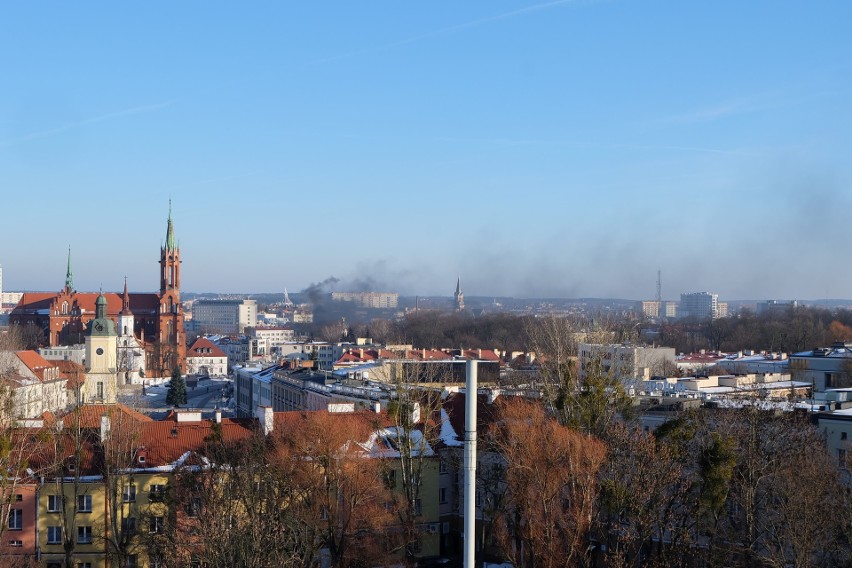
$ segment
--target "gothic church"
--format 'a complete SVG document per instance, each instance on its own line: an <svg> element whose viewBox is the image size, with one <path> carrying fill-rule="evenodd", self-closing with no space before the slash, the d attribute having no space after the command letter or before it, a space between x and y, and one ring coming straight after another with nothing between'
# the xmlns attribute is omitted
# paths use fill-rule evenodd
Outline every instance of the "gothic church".
<svg viewBox="0 0 852 568"><path fill-rule="evenodd" d="M52 346L82 344L92 332L91 321L105 316L115 325L116 335L125 341L118 340L118 346L124 345L125 352L116 354L116 372L123 373L128 382L141 376L156 377L168 377L177 368L186 373L186 342L184 332L184 315L180 299L180 250L175 238L170 208L165 242L160 251L160 288L158 293L128 293L126 281L123 294L106 292L101 293L79 292L74 289L69 250L65 284L59 293L25 293L17 306L10 315L10 325L35 325L43 331L45 345Z"/></svg>

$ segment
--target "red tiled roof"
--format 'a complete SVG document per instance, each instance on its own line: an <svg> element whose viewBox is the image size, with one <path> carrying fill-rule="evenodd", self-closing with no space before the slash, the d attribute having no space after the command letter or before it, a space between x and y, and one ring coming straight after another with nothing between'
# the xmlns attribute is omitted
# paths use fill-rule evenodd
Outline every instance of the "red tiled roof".
<svg viewBox="0 0 852 568"><path fill-rule="evenodd" d="M312 421L326 422L332 424L337 432L346 432L350 440L361 442L367 440L376 429L392 426L393 422L385 412L378 413L367 410L350 413L330 413L324 409L317 411L302 411L274 412L273 432L286 436L288 432L300 429Z"/></svg>
<svg viewBox="0 0 852 568"><path fill-rule="evenodd" d="M83 405L63 416L63 423L65 428L70 428L76 426L78 419L80 428L100 428L101 422L101 416L106 415L111 416L111 420L115 421L120 419L115 414L120 412L122 416L120 420L128 419L134 423L139 423L154 422L151 418L120 403L112 404Z"/></svg>
<svg viewBox="0 0 852 568"><path fill-rule="evenodd" d="M221 349L208 339L204 337L199 337L193 344L187 352L187 357L228 357ZM209 352L199 352L200 349L209 350Z"/></svg>
<svg viewBox="0 0 852 568"><path fill-rule="evenodd" d="M449 417L450 423L459 440L464 439L465 431L466 401L466 393L451 393L443 403L443 408ZM499 404L488 404L488 395L477 395L477 432L480 436L488 430L499 418Z"/></svg>
<svg viewBox="0 0 852 568"><path fill-rule="evenodd" d="M45 369L55 367L52 363L43 358L37 351L17 351L16 354L23 364L41 380L45 380L44 373Z"/></svg>
<svg viewBox="0 0 852 568"><path fill-rule="evenodd" d="M146 451L146 467L162 466L174 463L186 452L203 452L208 440L213 433L214 422L207 420L188 422L178 422L171 420L144 423L141 428L140 444ZM256 429L256 421L243 419L223 419L219 425L223 441L227 443L238 443L249 439L254 433Z"/></svg>
<svg viewBox="0 0 852 568"><path fill-rule="evenodd" d="M12 313L14 314L32 312L50 308L54 300L60 293L25 293ZM160 302L158 294L154 293L129 293L131 311L135 314L158 313ZM95 313L96 301L101 292L73 292L70 297L78 306L87 313ZM123 307L123 298L121 293L105 292L103 294L107 301L107 314L116 317Z"/></svg>
<svg viewBox="0 0 852 568"><path fill-rule="evenodd" d="M67 360L54 361L54 363L59 369L59 375L61 379L67 379L67 384L66 385L68 389L75 389L81 386L85 380L85 370L83 366L73 361Z"/></svg>

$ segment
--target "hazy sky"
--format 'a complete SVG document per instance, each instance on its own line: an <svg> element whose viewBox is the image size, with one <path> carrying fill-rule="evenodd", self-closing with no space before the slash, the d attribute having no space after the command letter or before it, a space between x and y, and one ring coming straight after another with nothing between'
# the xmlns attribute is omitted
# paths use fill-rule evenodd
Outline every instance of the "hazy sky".
<svg viewBox="0 0 852 568"><path fill-rule="evenodd" d="M331 276L406 295L452 294L459 273L466 295L653 298L658 268L663 271L663 296L674 300L682 292L709 290L729 299L852 297L852 259L848 230L852 201L852 3L845 1L474 1L396 2L7 2L0 6L0 257L6 290L58 290L64 283L66 250L70 244L77 289L120 289L126 274L132 290L154 290L170 197L183 259L184 291L254 292L297 291Z"/></svg>

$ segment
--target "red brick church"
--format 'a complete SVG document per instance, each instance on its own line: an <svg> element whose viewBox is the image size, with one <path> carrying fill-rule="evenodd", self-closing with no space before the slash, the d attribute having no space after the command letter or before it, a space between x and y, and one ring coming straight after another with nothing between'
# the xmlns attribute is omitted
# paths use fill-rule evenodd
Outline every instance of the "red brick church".
<svg viewBox="0 0 852 568"><path fill-rule="evenodd" d="M107 316L114 321L119 335L133 335L144 346L148 376L170 376L176 366L186 372L186 343L184 331L184 316L180 298L180 250L176 243L171 215L169 210L166 239L160 251L160 289L158 293L128 293L126 282L123 293L103 292L107 302ZM96 301L100 292L79 292L74 289L69 249L69 254L65 285L59 293L25 293L10 316L10 324L24 325L33 324L43 331L45 344L49 346L70 345L83 343L87 323L96 317ZM132 329L121 329L129 324Z"/></svg>

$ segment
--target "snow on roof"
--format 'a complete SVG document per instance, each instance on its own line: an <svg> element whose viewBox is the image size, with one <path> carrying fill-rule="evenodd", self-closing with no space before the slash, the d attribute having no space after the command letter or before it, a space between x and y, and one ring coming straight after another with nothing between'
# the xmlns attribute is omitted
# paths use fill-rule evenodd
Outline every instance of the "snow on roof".
<svg viewBox="0 0 852 568"><path fill-rule="evenodd" d="M401 436L405 436L405 429L398 427L391 427L389 428L380 429L373 433L368 441L360 444L366 451L375 457L394 458L399 458L400 456L396 440ZM421 455L429 457L436 455L432 448L425 438L420 430L414 429L408 433L411 443L412 455L417 456Z"/></svg>
<svg viewBox="0 0 852 568"><path fill-rule="evenodd" d="M733 393L746 391L777 390L803 388L810 388L811 384L807 382L791 381L777 381L779 382L749 384L735 387L726 386L712 387L706 387L700 388L698 392L713 394L720 394Z"/></svg>
<svg viewBox="0 0 852 568"><path fill-rule="evenodd" d="M439 436L439 438L444 445L448 447L460 447L464 445L464 442L458 439L458 435L453 428L448 414L444 408L441 408L440 414L441 420L441 430Z"/></svg>

